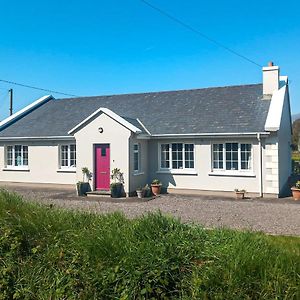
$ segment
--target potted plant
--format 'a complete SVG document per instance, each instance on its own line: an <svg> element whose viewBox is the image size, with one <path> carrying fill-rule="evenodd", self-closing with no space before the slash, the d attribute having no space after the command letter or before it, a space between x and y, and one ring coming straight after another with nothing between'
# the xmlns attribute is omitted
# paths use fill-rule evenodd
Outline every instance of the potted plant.
<svg viewBox="0 0 300 300"><path fill-rule="evenodd" d="M114 198L118 198L122 196L123 190L123 182L124 184L123 173L117 168L113 168L111 178L113 181L110 186L111 193L111 197Z"/></svg>
<svg viewBox="0 0 300 300"><path fill-rule="evenodd" d="M148 184L147 184L143 187L142 191L143 189L143 197L146 197L147 198L151 196L151 190Z"/></svg>
<svg viewBox="0 0 300 300"><path fill-rule="evenodd" d="M244 199L244 196L246 192L244 189L240 190L238 189L233 190L235 191L236 199Z"/></svg>
<svg viewBox="0 0 300 300"><path fill-rule="evenodd" d="M300 200L300 181L297 181L295 185L294 187L293 185L292 189L291 187L292 193L294 200Z"/></svg>
<svg viewBox="0 0 300 300"><path fill-rule="evenodd" d="M143 194L144 192L142 187L138 187L136 190L136 191L138 198L143 198L144 195Z"/></svg>
<svg viewBox="0 0 300 300"><path fill-rule="evenodd" d="M81 181L77 182L76 187L77 191L77 195L80 196L86 196L86 193L90 191L90 186L89 182L92 176L92 174L87 167L83 167L85 168L82 168L83 177L83 181Z"/></svg>
<svg viewBox="0 0 300 300"><path fill-rule="evenodd" d="M152 192L155 196L161 193L161 188L162 184L161 184L160 180L156 179L154 179L151 184L151 188Z"/></svg>

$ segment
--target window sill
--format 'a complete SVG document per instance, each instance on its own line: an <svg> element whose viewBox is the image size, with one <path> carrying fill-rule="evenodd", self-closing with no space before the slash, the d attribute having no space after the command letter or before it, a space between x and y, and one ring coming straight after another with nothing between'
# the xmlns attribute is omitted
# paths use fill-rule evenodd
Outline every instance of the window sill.
<svg viewBox="0 0 300 300"><path fill-rule="evenodd" d="M76 173L76 168L69 168L71 169L65 168L67 169L59 169L58 168L57 173Z"/></svg>
<svg viewBox="0 0 300 300"><path fill-rule="evenodd" d="M144 172L135 172L131 175L135 176L144 175Z"/></svg>
<svg viewBox="0 0 300 300"><path fill-rule="evenodd" d="M186 170L182 169L183 170L179 169L177 170L159 170L155 173L160 174L166 174L183 175L196 175L198 174L196 170L194 169L189 170L185 169Z"/></svg>
<svg viewBox="0 0 300 300"><path fill-rule="evenodd" d="M24 168L18 167L5 167L7 168L3 168L2 171L15 171L24 172L28 172L31 170L27 167L22 167Z"/></svg>
<svg viewBox="0 0 300 300"><path fill-rule="evenodd" d="M233 177L256 177L256 175L254 173L250 172L235 172L217 171L213 171L207 174L210 176L216 176Z"/></svg>

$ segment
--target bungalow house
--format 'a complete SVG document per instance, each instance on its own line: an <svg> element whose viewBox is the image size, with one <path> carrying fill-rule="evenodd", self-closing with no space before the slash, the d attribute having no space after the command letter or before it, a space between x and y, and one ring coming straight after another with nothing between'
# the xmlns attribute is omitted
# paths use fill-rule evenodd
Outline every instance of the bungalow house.
<svg viewBox="0 0 300 300"><path fill-rule="evenodd" d="M291 118L287 76L279 76L279 68L271 63L268 67L263 67L263 83L246 85L150 93L57 99L52 96L44 96L13 115L0 122L0 181L67 184L74 184L82 179L82 168L87 166L93 175L90 183L92 190L108 190L110 185L110 174L112 169L119 168L124 174L124 190L129 194L157 177L169 191L188 190L233 191L236 187L261 196L271 194L277 196L284 194L291 171Z"/></svg>

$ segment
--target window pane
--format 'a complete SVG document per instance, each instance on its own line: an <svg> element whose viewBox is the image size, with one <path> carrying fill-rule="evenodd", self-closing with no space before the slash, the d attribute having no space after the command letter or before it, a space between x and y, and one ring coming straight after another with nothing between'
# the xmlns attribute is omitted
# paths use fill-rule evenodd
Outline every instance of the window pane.
<svg viewBox="0 0 300 300"><path fill-rule="evenodd" d="M6 162L8 166L12 166L13 164L13 146L7 146L7 158Z"/></svg>
<svg viewBox="0 0 300 300"><path fill-rule="evenodd" d="M194 168L194 144L186 144L184 145L185 147L185 168Z"/></svg>
<svg viewBox="0 0 300 300"><path fill-rule="evenodd" d="M213 144L213 169L223 169L223 144Z"/></svg>
<svg viewBox="0 0 300 300"><path fill-rule="evenodd" d="M139 154L139 144L134 144L134 171L139 171L139 159L140 161Z"/></svg>
<svg viewBox="0 0 300 300"><path fill-rule="evenodd" d="M252 159L251 157L252 153L251 148L252 150L252 145L250 144L241 144L241 169L243 170L247 170L251 169L251 163Z"/></svg>
<svg viewBox="0 0 300 300"><path fill-rule="evenodd" d="M70 145L70 167L76 167L76 145ZM103 148L101 149L105 149L105 150L107 149ZM106 150L105 153L106 155Z"/></svg>
<svg viewBox="0 0 300 300"><path fill-rule="evenodd" d="M62 145L61 148L61 166L66 167L68 166L68 145Z"/></svg>
<svg viewBox="0 0 300 300"><path fill-rule="evenodd" d="M183 167L183 144L181 143L176 143L172 144L172 168L175 169L182 169Z"/></svg>
<svg viewBox="0 0 300 300"><path fill-rule="evenodd" d="M135 154L134 152L134 171L138 171L139 169L139 156L137 151Z"/></svg>
<svg viewBox="0 0 300 300"><path fill-rule="evenodd" d="M169 155L170 157L169 150L169 144L161 144L161 168L170 168L170 159Z"/></svg>
<svg viewBox="0 0 300 300"><path fill-rule="evenodd" d="M15 166L22 166L22 146L20 145L16 145L15 148Z"/></svg>
<svg viewBox="0 0 300 300"><path fill-rule="evenodd" d="M23 165L26 166L28 165L28 146L23 146Z"/></svg>
<svg viewBox="0 0 300 300"><path fill-rule="evenodd" d="M226 143L226 170L238 170L238 143Z"/></svg>

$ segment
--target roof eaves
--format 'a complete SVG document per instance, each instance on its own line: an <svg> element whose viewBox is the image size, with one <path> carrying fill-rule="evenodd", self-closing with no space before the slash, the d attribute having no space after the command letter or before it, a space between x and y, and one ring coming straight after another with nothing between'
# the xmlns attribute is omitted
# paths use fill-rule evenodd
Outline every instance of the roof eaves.
<svg viewBox="0 0 300 300"><path fill-rule="evenodd" d="M0 131L7 127L12 123L16 121L25 115L44 104L50 100L54 98L53 97L52 95L47 95L38 99L24 108L12 115L0 122Z"/></svg>

